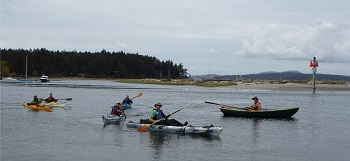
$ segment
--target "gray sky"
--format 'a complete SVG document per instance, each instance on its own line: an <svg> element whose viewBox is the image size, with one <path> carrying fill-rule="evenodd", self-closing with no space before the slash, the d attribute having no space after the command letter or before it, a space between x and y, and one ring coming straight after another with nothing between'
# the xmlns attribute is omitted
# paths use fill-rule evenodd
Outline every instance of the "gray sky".
<svg viewBox="0 0 350 161"><path fill-rule="evenodd" d="M350 75L350 1L346 0L197 0L1 0L1 48L22 48L26 49L45 48L49 50L84 51L98 52L104 49L108 51L122 51L155 57L161 60L170 60L178 64L182 63L191 75L212 74L230 75L259 73L269 71L284 71L295 70L305 73L313 73L308 64L315 55L319 63L318 73L344 75Z"/></svg>

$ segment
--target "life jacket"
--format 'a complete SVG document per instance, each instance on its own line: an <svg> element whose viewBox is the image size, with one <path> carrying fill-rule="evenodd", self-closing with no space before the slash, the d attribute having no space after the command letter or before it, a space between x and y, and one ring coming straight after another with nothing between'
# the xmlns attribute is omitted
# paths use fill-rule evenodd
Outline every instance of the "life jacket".
<svg viewBox="0 0 350 161"><path fill-rule="evenodd" d="M121 112L119 111L117 106L113 106L111 113L112 114L119 116L120 116Z"/></svg>
<svg viewBox="0 0 350 161"><path fill-rule="evenodd" d="M51 102L55 101L55 98L51 96L49 96L49 99L48 97L47 102Z"/></svg>
<svg viewBox="0 0 350 161"><path fill-rule="evenodd" d="M157 110L159 109L152 109L157 111L157 114L151 119L157 120L163 118L165 118L166 117L162 110L161 109Z"/></svg>
<svg viewBox="0 0 350 161"><path fill-rule="evenodd" d="M125 104L132 104L133 103L131 99L129 98L125 98L127 99L124 99L122 103Z"/></svg>
<svg viewBox="0 0 350 161"><path fill-rule="evenodd" d="M40 103L40 100L37 98L33 98L33 102L32 100L31 104L36 104L36 105Z"/></svg>

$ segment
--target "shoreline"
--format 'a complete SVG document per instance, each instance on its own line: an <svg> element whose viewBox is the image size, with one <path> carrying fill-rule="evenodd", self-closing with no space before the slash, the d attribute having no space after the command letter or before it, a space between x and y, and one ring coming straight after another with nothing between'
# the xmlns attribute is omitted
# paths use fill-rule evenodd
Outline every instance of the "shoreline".
<svg viewBox="0 0 350 161"><path fill-rule="evenodd" d="M305 84L290 83L280 84L269 84L265 83L261 84L253 83L244 83L246 84L241 83L233 86L228 87L230 88L241 89L260 89L271 90L290 91L313 91L313 85ZM344 85L324 84L316 84L315 87L315 91L350 91L350 85L346 84Z"/></svg>
<svg viewBox="0 0 350 161"><path fill-rule="evenodd" d="M205 88L221 88L244 89L260 89L265 90L288 91L308 91L313 92L313 85L309 83L304 84L298 83L293 83L291 82L279 84L277 83L272 83L261 81L262 82L242 83L244 82L232 83L231 81L225 81L221 82L217 81L213 81L209 83L208 82L209 86L201 86ZM50 81L67 80L107 80L114 81L122 83L129 83L146 84L169 85L174 85L187 86L185 85L200 86L198 85L192 81L184 80L180 80L164 81L157 79L131 79L99 78L93 78L71 77L54 77L50 79ZM350 91L350 83L346 82L345 84L330 84L324 83L326 84L317 83L315 87L315 91ZM231 84L219 85L224 82L231 82ZM34 79L31 77L27 79ZM17 79L19 78L14 78Z"/></svg>

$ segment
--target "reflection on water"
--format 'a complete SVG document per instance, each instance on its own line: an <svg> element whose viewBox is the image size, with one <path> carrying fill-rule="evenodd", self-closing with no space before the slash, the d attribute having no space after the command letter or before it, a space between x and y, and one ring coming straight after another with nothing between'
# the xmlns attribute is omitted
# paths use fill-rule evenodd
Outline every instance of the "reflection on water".
<svg viewBox="0 0 350 161"><path fill-rule="evenodd" d="M259 135L260 131L259 132L259 127L261 120L258 118L253 118L253 128L252 126L253 132L253 137L252 137L254 145L255 143L256 145L259 139Z"/></svg>
<svg viewBox="0 0 350 161"><path fill-rule="evenodd" d="M201 139L207 141L219 141L221 140L220 136L203 135L200 134L188 134L185 136L190 137L194 139ZM186 135L184 134L178 134L181 135Z"/></svg>
<svg viewBox="0 0 350 161"><path fill-rule="evenodd" d="M178 142L184 140L192 139L207 142L213 142L214 146L216 143L214 142L219 141L222 139L218 136L212 136L196 134L178 134L163 132L149 132L149 136L152 149L154 154L152 154L154 160L164 160L163 156L169 151L169 147L168 143L173 142ZM164 151L164 149L165 148L168 150ZM187 142L187 144L191 144L189 143ZM174 151L172 150L170 149L170 151Z"/></svg>
<svg viewBox="0 0 350 161"><path fill-rule="evenodd" d="M165 140L170 139L169 134L164 132L151 132L149 133L151 145L154 151L153 159L160 160L161 160L162 156L162 147L164 143Z"/></svg>
<svg viewBox="0 0 350 161"><path fill-rule="evenodd" d="M255 145L259 145L260 141L261 133L262 133L261 128L261 124L271 122L279 124L283 124L281 123L285 122L289 124L292 123L296 121L296 119L292 117L293 118L250 118L250 119L252 123L252 143Z"/></svg>
<svg viewBox="0 0 350 161"><path fill-rule="evenodd" d="M103 124L103 128L105 128L110 125L111 126L115 126L120 127L121 125L121 123L108 122Z"/></svg>

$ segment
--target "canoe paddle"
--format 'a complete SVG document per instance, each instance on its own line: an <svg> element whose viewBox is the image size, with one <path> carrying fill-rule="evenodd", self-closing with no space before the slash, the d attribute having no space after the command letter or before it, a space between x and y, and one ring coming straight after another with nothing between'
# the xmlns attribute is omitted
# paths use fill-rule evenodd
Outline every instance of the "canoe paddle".
<svg viewBox="0 0 350 161"><path fill-rule="evenodd" d="M227 105L211 102L209 101L205 101L205 103L217 105L222 106L232 107Z"/></svg>
<svg viewBox="0 0 350 161"><path fill-rule="evenodd" d="M139 131L143 132L147 131L148 127L153 125L163 120L165 120L165 118L163 118L158 120L157 120L151 124L150 125L146 125L139 128L136 130ZM191 104L187 106L175 111L175 112L172 113L167 115L167 117L168 117L184 109L189 107Z"/></svg>
<svg viewBox="0 0 350 161"><path fill-rule="evenodd" d="M204 102L210 104L219 105L222 109L225 105L225 107L235 108L239 109L243 109L244 108L240 108L232 106L221 104L208 101L206 101Z"/></svg>

